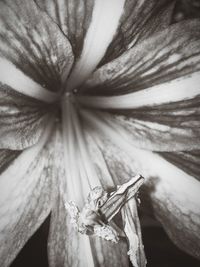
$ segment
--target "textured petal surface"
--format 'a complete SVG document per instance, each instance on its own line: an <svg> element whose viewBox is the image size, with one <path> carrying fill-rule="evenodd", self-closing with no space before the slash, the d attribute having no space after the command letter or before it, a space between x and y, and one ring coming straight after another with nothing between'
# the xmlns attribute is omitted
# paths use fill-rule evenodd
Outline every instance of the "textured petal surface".
<svg viewBox="0 0 200 267"><path fill-rule="evenodd" d="M56 177L59 179L57 185L57 193L56 204L53 209L51 217L51 221L49 241L49 260L50 266L58 266L56 267L68 266L128 266L127 246L123 239L121 244L115 244L101 239L79 234L73 227L70 221L70 218L64 205L66 200L71 196L77 203L81 204L80 199L86 199L85 192L88 191L88 180L89 178L89 183L94 184L89 175L88 179L85 175L85 180L83 185L82 175L80 175L78 181L71 180L70 166L66 165L66 161L62 161L67 157L63 155L63 145L61 137L58 134L57 139L60 144L60 150L57 150L57 154L55 164L57 171ZM78 168L80 163L77 155L76 167ZM82 169L81 173L84 173L86 169L82 165ZM78 182L77 186L74 189L73 184ZM79 191L79 187L81 187L81 191Z"/></svg>
<svg viewBox="0 0 200 267"><path fill-rule="evenodd" d="M54 0L35 0L39 7L47 13L59 26L63 32L69 39L73 49L75 56L79 56L83 46L83 41L86 33L91 21L93 8L95 0L88 0L84 1L78 0L62 0L58 1Z"/></svg>
<svg viewBox="0 0 200 267"><path fill-rule="evenodd" d="M174 0L163 0L159 1L153 0L150 1L146 0L126 0L124 7L124 12L122 17L117 31L115 37L110 45L106 54L101 63L102 65L116 58L128 49L137 43L148 37L154 33L165 28L169 25L171 21L171 17L174 5Z"/></svg>
<svg viewBox="0 0 200 267"><path fill-rule="evenodd" d="M174 1L170 1L163 0L158 2L156 1L140 1L136 0L132 1L126 0L125 2L123 14L117 31L114 40L110 46L103 62L108 61L118 56L127 49L128 45L132 42L136 43L140 39L141 39L155 31L164 27L170 23L172 7L171 3ZM94 6L97 1L93 0L82 1L78 0L73 1L69 0L56 1L54 0L49 1L45 0L34 0L39 5L41 9L45 10L49 15L59 26L68 37L72 45L75 56L79 56L83 46L83 41L92 19L92 14ZM106 26L109 27L111 22Z"/></svg>
<svg viewBox="0 0 200 267"><path fill-rule="evenodd" d="M25 150L16 157L16 152L13 152L15 158L11 163L11 152L5 150L1 163L5 163L10 165L1 173L0 180L0 244L0 266L8 266L25 243L41 224L49 213L51 208L52 190L53 162L53 148L52 144L53 140L53 136L49 140L50 144L46 145L45 144L52 130L52 125L49 125L43 137L37 145Z"/></svg>
<svg viewBox="0 0 200 267"><path fill-rule="evenodd" d="M181 101L173 103L151 107L129 110L113 111L112 115L105 113L98 113L98 115L103 117L106 122L111 124L116 131L121 131L122 135L129 135L132 140L137 147L154 151L176 151L198 149L200 145L200 133L199 129L200 123L200 108L199 97L189 100Z"/></svg>
<svg viewBox="0 0 200 267"><path fill-rule="evenodd" d="M27 85L23 90L29 94L35 88L27 88L33 84L41 89L57 92L61 90L61 78L66 78L73 62L73 57L71 47L67 39L60 30L58 26L43 12L39 9L33 1L28 2L23 0L11 1L13 0L2 0L0 4L0 64L2 71L0 75L0 82L4 84L12 85L13 89L17 89ZM23 83L24 79L29 80L29 82Z"/></svg>
<svg viewBox="0 0 200 267"><path fill-rule="evenodd" d="M25 96L18 93L6 86L1 86L0 93L0 148L11 149L16 150L20 150L35 144L43 133L50 117L55 116L55 107L41 102Z"/></svg>
<svg viewBox="0 0 200 267"><path fill-rule="evenodd" d="M143 205L146 206L148 212L152 212L162 224L173 241L182 249L194 256L200 258L199 251L199 246L200 242L199 237L199 232L200 226L199 222L200 204L200 194L199 196L200 185L197 179L182 170L181 164L179 164L179 168L154 153L138 149L135 148L132 141L126 136L121 136L116 129L113 128L85 112L84 117L93 134L100 136L95 140L97 141L110 172L123 181L135 174L139 173L146 178L146 188L142 197Z"/></svg>
<svg viewBox="0 0 200 267"><path fill-rule="evenodd" d="M55 206L52 214L49 241L49 262L50 266L54 267L75 266L113 266L128 266L128 256L126 255L127 249L126 243L122 241L121 244L115 244L108 241L104 241L99 238L90 237L83 235L79 234L72 226L68 215L66 212L63 201L62 199L57 199L57 204L60 206Z"/></svg>
<svg viewBox="0 0 200 267"><path fill-rule="evenodd" d="M137 91L170 81L169 85L172 86L173 80L174 78L176 83L178 78L190 74L200 69L200 49L199 45L200 35L200 24L199 20L192 20L173 25L167 29L158 33L142 42L126 52L122 56L98 69L86 83L84 87L80 90L88 94L103 95L120 95Z"/></svg>

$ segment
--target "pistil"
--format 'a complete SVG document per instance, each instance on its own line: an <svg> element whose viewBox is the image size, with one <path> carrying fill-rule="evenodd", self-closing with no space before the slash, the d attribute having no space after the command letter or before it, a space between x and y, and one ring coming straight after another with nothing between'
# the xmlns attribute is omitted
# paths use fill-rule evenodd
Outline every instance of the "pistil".
<svg viewBox="0 0 200 267"><path fill-rule="evenodd" d="M79 115L79 108L76 102L75 97L71 93L67 93L63 101L62 106L62 110L63 116L62 120L63 130L64 152L65 156L65 163L67 176L68 194L68 199L75 201L80 208L83 204L84 200L92 188L101 185L99 179L92 162L90 158L89 152L87 147L85 138Z"/></svg>

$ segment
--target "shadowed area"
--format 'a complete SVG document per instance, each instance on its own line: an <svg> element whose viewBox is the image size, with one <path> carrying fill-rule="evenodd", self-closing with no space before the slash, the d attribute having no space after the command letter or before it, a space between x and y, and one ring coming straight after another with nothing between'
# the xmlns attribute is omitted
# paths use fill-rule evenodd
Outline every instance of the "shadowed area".
<svg viewBox="0 0 200 267"><path fill-rule="evenodd" d="M169 239L161 227L155 226L150 227L144 227L142 231L143 233L143 239L148 263L146 267L175 267L179 266L186 267L190 266L195 267L199 267L200 263L199 261L195 259L184 253L175 246ZM47 236L49 225L49 217L39 229L28 242L10 267L23 267L27 266L32 267L48 267L47 253L46 248Z"/></svg>

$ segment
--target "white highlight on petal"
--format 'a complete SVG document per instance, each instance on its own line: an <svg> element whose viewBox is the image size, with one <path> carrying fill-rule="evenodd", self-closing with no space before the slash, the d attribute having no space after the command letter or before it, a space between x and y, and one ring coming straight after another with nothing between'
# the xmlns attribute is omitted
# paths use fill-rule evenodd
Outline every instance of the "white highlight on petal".
<svg viewBox="0 0 200 267"><path fill-rule="evenodd" d="M184 100L193 98L200 94L200 72L196 72L188 76L183 77L179 79L172 80L171 82L165 83L158 85L136 92L128 94L116 96L107 96L103 97L99 96L100 97L90 96L82 96L78 97L78 101L85 106L89 107L105 109L127 109L138 108L148 106L159 105L167 103L171 103Z"/></svg>
<svg viewBox="0 0 200 267"><path fill-rule="evenodd" d="M38 100L43 101L49 103L56 101L58 98L58 94L49 91L34 81L29 77L26 75L13 64L9 61L3 58L0 58L0 83L10 86L12 89L20 93Z"/></svg>
<svg viewBox="0 0 200 267"><path fill-rule="evenodd" d="M53 121L55 120L49 120L49 121L43 134L39 142L33 146L24 150L19 156L16 161L13 162L0 176L0 186L1 190L0 199L1 206L3 206L4 201L6 201L10 196L10 192L12 192L12 188L13 188L13 192L15 187L17 187L18 183L20 183L20 179L25 175L29 168L29 167L34 160L40 152L44 146L51 132L53 125ZM28 180L27 178L27 182L32 182Z"/></svg>
<svg viewBox="0 0 200 267"><path fill-rule="evenodd" d="M77 62L72 73L67 82L67 91L70 91L80 85L95 69L103 57L105 53L115 34L118 27L120 18L122 14L125 0L95 0L91 24L85 37L83 48L80 58Z"/></svg>

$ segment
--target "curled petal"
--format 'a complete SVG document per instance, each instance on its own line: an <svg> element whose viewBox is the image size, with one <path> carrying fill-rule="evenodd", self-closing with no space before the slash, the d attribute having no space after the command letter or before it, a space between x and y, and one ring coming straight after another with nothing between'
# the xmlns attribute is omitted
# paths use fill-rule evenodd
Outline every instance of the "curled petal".
<svg viewBox="0 0 200 267"><path fill-rule="evenodd" d="M111 1L103 0L95 0L93 9L91 22L85 36L82 50L80 55L69 78L66 83L66 87L67 91L75 89L87 79L96 68L99 63L106 52L107 49L112 40L118 26L120 18L122 14L125 0L109 0ZM112 20L109 18L112 17Z"/></svg>
<svg viewBox="0 0 200 267"><path fill-rule="evenodd" d="M19 251L24 245L30 237L37 229L48 215L51 209L52 193L53 157L53 150L51 145L44 146L51 133L52 125L49 125L43 137L37 145L27 149L16 157L16 152L13 153L15 158L11 163L11 151L4 152L7 156L1 158L4 168L0 178L0 227L0 266L8 266L16 256ZM53 143L53 136L49 140L52 146L51 140ZM5 169L5 163L7 166L9 162L9 166Z"/></svg>

